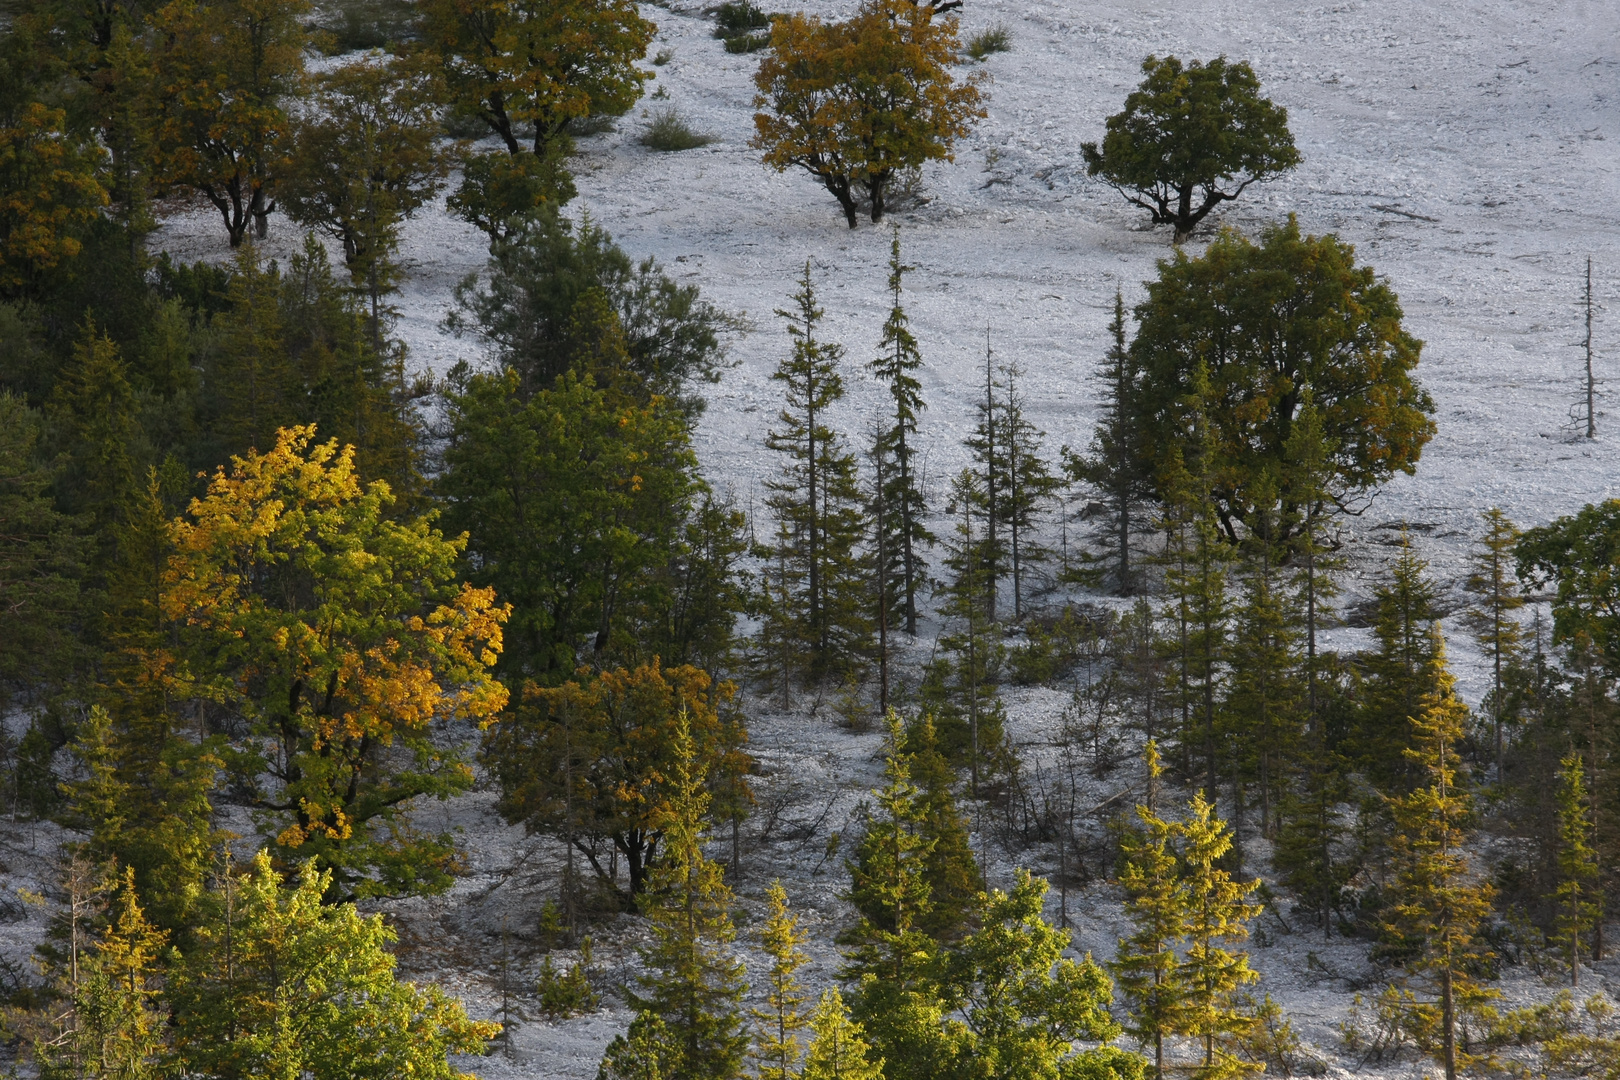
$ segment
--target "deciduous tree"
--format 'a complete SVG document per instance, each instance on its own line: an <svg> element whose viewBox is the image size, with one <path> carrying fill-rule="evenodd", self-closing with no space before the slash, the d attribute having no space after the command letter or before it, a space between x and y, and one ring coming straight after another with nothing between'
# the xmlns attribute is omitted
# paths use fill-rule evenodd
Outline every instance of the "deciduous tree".
<svg viewBox="0 0 1620 1080"><path fill-rule="evenodd" d="M1228 62L1223 56L1207 63L1149 56L1141 66L1145 77L1139 88L1127 96L1124 110L1107 119L1104 142L1081 145L1090 176L1101 176L1133 204L1150 211L1154 224L1174 224L1177 244L1190 235L1200 222L1222 202L1237 198L1249 185L1289 170L1301 160L1287 125L1287 110L1261 96L1258 79L1248 62Z"/></svg>
<svg viewBox="0 0 1620 1080"><path fill-rule="evenodd" d="M1138 388L1134 421L1146 434L1141 451L1164 499L1170 463L1177 451L1190 463L1198 441L1208 438L1207 489L1223 528L1233 539L1259 510L1278 513L1279 541L1291 537L1312 509L1355 510L1376 488L1398 472L1411 473L1434 431L1432 399L1412 378L1422 344L1403 329L1398 298L1370 267L1355 265L1354 249L1333 236L1303 236L1292 218L1285 224L1268 227L1257 244L1232 231L1223 232L1199 258L1178 251L1164 262L1136 313L1140 327L1130 349L1132 378ZM1310 482L1286 468L1288 443L1308 396L1317 412L1327 459ZM1257 485L1271 475L1273 506L1259 507ZM1191 412L1202 407L1208 432L1199 431ZM1194 393L1200 369L1208 387Z"/></svg>
<svg viewBox="0 0 1620 1080"><path fill-rule="evenodd" d="M900 0L866 0L849 21L834 24L798 12L772 20L771 49L755 74L755 135L750 145L763 152L763 162L779 172L798 166L820 181L837 199L851 228L857 224L857 192L865 193L873 222L882 221L889 184L898 171L934 160L951 160L953 144L968 134L974 121L983 116L980 88L986 76L980 71L959 82L950 72L960 47L956 16L935 19L935 6Z"/></svg>

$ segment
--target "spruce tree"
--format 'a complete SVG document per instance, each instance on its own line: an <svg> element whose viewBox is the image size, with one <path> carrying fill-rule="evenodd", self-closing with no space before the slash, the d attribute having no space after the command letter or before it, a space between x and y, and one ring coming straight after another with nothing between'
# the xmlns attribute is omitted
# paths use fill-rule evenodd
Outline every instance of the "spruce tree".
<svg viewBox="0 0 1620 1080"><path fill-rule="evenodd" d="M1579 987L1582 939L1601 917L1601 894L1597 888L1598 870L1597 854L1593 847L1589 802L1581 754L1572 751L1561 759L1557 794L1558 844L1557 857L1558 883L1554 896L1557 907L1555 940L1561 945L1568 959L1572 987Z"/></svg>
<svg viewBox="0 0 1620 1080"><path fill-rule="evenodd" d="M1072 944L1068 933L1049 924L1042 913L1049 883L1020 868L1011 891L994 890L980 898L979 927L952 956L950 981L968 1032L959 1051L967 1074L987 1080L1014 1080L1065 1076L1126 1077L1140 1074L1142 1059L1108 1046L1080 1051L1077 1042L1111 1042L1122 1030L1109 1013L1113 990L1107 975L1089 954L1080 962L1062 955Z"/></svg>
<svg viewBox="0 0 1620 1080"><path fill-rule="evenodd" d="M1144 455L1140 443L1145 429L1138 421L1133 397L1134 381L1130 367L1126 337L1126 316L1121 293L1116 290L1113 312L1108 328L1112 343L1095 373L1103 388L1099 404L1100 415L1088 453L1082 455L1063 448L1064 468L1071 480L1086 483L1099 492L1107 509L1103 538L1111 567L1106 573L1118 595L1129 596L1138 585L1131 560L1133 537L1143 524L1139 519L1139 507L1153 495L1152 478L1143 466ZM1104 576L1093 573L1082 577L1089 582L1100 582Z"/></svg>
<svg viewBox="0 0 1620 1080"><path fill-rule="evenodd" d="M1295 583L1303 615L1306 725L1313 752L1326 749L1326 737L1321 720L1320 654L1318 648L1318 632L1331 614L1331 601L1340 593L1336 575L1344 568L1343 559L1336 554L1327 531L1334 499L1329 485L1332 474L1335 444L1325 433L1321 414L1309 392L1304 395L1285 449L1284 486L1289 489L1287 501L1300 508L1300 516L1289 542L1296 570Z"/></svg>
<svg viewBox="0 0 1620 1080"><path fill-rule="evenodd" d="M1135 928L1130 936L1120 940L1116 957L1110 966L1128 1009L1127 1031L1144 1044L1152 1045L1155 1080L1162 1080L1166 1074L1165 1039L1183 1030L1189 989L1175 948L1187 934L1191 897L1178 869L1177 826L1143 803L1135 808L1136 821L1122 831L1119 881L1126 894L1125 913ZM1162 773L1156 744L1150 739L1144 756L1150 789Z"/></svg>
<svg viewBox="0 0 1620 1080"><path fill-rule="evenodd" d="M853 1020L840 992L834 987L823 992L810 1020L813 1036L800 1076L801 1080L885 1080L884 1060L873 1056L861 1024Z"/></svg>
<svg viewBox="0 0 1620 1080"><path fill-rule="evenodd" d="M1178 678L1184 727L1181 736L1183 760L1187 760L1189 747L1200 746L1204 765L1203 783L1207 798L1214 802L1218 792L1217 728L1220 704L1230 663L1228 633L1232 614L1228 589L1228 573L1233 554L1208 508L1190 500L1170 536L1165 588L1178 631Z"/></svg>
<svg viewBox="0 0 1620 1080"><path fill-rule="evenodd" d="M640 951L644 972L637 980L640 989L627 992L627 1001L639 1013L660 1017L667 1029L673 1058L667 1080L729 1080L740 1075L748 1038L743 1028L739 1003L746 990L743 964L729 956L727 948L736 937L729 911L733 900L720 866L703 855L703 820L710 802L690 730L683 721L677 725L672 783L656 822L665 849L645 895L644 907L654 942Z"/></svg>
<svg viewBox="0 0 1620 1080"><path fill-rule="evenodd" d="M1003 530L1009 457L1003 430L1004 404L997 394L1004 388L995 378L994 356L987 327L984 361L983 397L977 404L978 421L972 433L965 442L974 463L975 481L965 491L974 513L983 523L975 550L976 569L980 580L985 617L991 624L998 620L998 584L1008 568Z"/></svg>
<svg viewBox="0 0 1620 1080"><path fill-rule="evenodd" d="M1026 417L1020 381L1022 370L1015 363L1002 368L1005 384L1002 402L1001 436L1004 448L1006 469L1001 509L1005 524L1008 565L1013 590L1014 620L1021 621L1025 611L1025 602L1031 573L1050 557L1050 552L1036 540L1036 529L1060 485L1042 454L1043 433Z"/></svg>
<svg viewBox="0 0 1620 1080"><path fill-rule="evenodd" d="M927 509L918 474L916 438L920 414L926 406L921 395L921 384L916 375L923 361L901 300L904 274L914 268L901 264L899 225L894 226L888 282L892 302L877 355L868 366L873 374L888 390L893 412L877 439L874 456L886 464L878 487L886 513L881 530L886 539L884 556L896 565L895 591L900 600L905 630L911 636L917 634L917 596L926 579L926 565L919 548L934 541L925 524Z"/></svg>
<svg viewBox="0 0 1620 1080"><path fill-rule="evenodd" d="M957 777L940 750L932 718L926 712L905 725L904 748L912 780L918 787L917 804L921 815L920 834L929 847L924 860L923 878L929 889L929 909L919 920L920 928L937 940L953 941L969 927L982 885L982 871L972 850L966 822L958 808L953 790Z"/></svg>
<svg viewBox="0 0 1620 1080"><path fill-rule="evenodd" d="M1234 825L1240 824L1243 806L1242 783L1250 777L1258 788L1261 834L1272 838L1286 778L1299 749L1301 701L1298 610L1286 587L1282 562L1285 550L1269 527L1269 515L1256 515L1259 532L1247 538L1240 601L1234 614L1230 656L1230 674L1223 709L1225 724L1240 760L1234 774Z"/></svg>
<svg viewBox="0 0 1620 1080"><path fill-rule="evenodd" d="M798 1065L805 1051L799 1033L807 1025L803 1010L807 997L796 973L808 959L801 947L809 935L798 927L798 919L789 910L786 892L778 879L767 890L767 921L761 933L764 948L771 961L768 977L766 1008L750 1010L755 1022L753 1056L758 1080L792 1080L799 1075Z"/></svg>
<svg viewBox="0 0 1620 1080"><path fill-rule="evenodd" d="M778 553L787 567L786 604L767 616L789 624L776 632L796 636L804 655L803 676L813 681L849 671L866 650L870 636L857 549L865 529L854 459L841 438L828 424L827 411L845 392L838 368L843 349L815 337L824 312L817 306L808 261L791 311L777 310L788 323L794 346L771 377L785 386L786 407L767 439L768 448L785 456L780 476L766 483L771 494L767 502L779 522Z"/></svg>
<svg viewBox="0 0 1620 1080"><path fill-rule="evenodd" d="M1403 959L1409 976L1433 997L1414 1000L1413 1010L1439 1034L1435 1054L1449 1080L1469 1064L1469 1056L1457 1046L1457 1032L1462 1012L1473 1011L1498 994L1478 983L1474 971L1489 956L1476 940L1480 924L1490 913L1494 889L1472 871L1466 849L1473 810L1470 797L1461 785L1461 764L1457 747L1465 732L1468 709L1454 694L1454 678L1446 667L1444 641L1436 628L1427 651L1427 691L1422 694L1409 722L1411 735L1404 753L1420 780L1408 793L1388 799L1397 832L1392 840L1393 872L1384 928L1393 951Z"/></svg>
<svg viewBox="0 0 1620 1080"><path fill-rule="evenodd" d="M1362 659L1364 674L1362 702L1351 743L1356 763L1383 790L1409 786L1420 779L1414 761L1405 754L1411 740L1411 718L1417 716L1425 695L1431 693L1435 658L1433 625L1437 617L1434 586L1426 574L1427 563L1417 556L1408 533L1402 529L1399 554L1389 568L1389 580L1375 589L1376 615L1373 630L1377 643L1376 651Z"/></svg>
<svg viewBox="0 0 1620 1080"><path fill-rule="evenodd" d="M861 915L857 923L840 937L846 962L838 975L851 989L851 1012L862 1025L878 1056L884 1058L886 1080L930 1080L951 1062L951 1046L944 1029L944 1007L939 993L941 945L920 927L932 912L926 861L933 845L924 835L924 815L903 747L904 735L898 718L890 711L885 749L885 787L872 793L876 803L856 862L850 863L851 897Z"/></svg>
<svg viewBox="0 0 1620 1080"><path fill-rule="evenodd" d="M1504 778L1504 670L1515 662L1521 649L1522 629L1513 613L1525 604L1512 568L1513 552L1522 534L1498 507L1483 511L1485 530L1471 559L1472 569L1465 585L1479 600L1466 614L1466 622L1483 652L1490 658L1492 666L1492 688L1489 701L1493 726L1493 741L1498 783Z"/></svg>
<svg viewBox="0 0 1620 1080"><path fill-rule="evenodd" d="M976 527L978 516L975 508L985 491L979 475L966 468L953 481L948 509L956 523L945 543L945 565L951 576L941 587L943 597L938 609L948 628L937 639L941 655L927 664L921 697L933 712L942 750L956 765L967 765L971 794L978 796L982 780L1001 767L1005 750L1004 715L994 679L1004 653L998 628L988 617L985 602L989 568L985 560L983 534Z"/></svg>
<svg viewBox="0 0 1620 1080"><path fill-rule="evenodd" d="M1235 1058L1221 1043L1244 1036L1255 1024L1240 996L1242 987L1260 978L1249 966L1248 954L1223 947L1248 940L1247 923L1260 913L1261 907L1248 901L1261 882L1237 882L1219 864L1232 848L1233 835L1201 795L1194 794L1187 818L1180 824L1186 901L1185 950L1178 973L1182 983L1180 1022L1184 1033L1203 1041L1203 1060L1194 1072L1200 1080L1219 1080L1261 1070L1260 1066Z"/></svg>

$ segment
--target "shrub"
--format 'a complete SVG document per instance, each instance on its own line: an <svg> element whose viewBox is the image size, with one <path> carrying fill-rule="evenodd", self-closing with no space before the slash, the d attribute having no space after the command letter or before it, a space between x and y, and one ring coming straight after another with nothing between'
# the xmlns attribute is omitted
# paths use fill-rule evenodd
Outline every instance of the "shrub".
<svg viewBox="0 0 1620 1080"><path fill-rule="evenodd" d="M1011 33L1004 25L997 25L973 36L968 43L968 54L976 61L982 62L994 53L1011 51Z"/></svg>
<svg viewBox="0 0 1620 1080"><path fill-rule="evenodd" d="M564 129L568 135L575 137L586 137L614 131L615 127L614 116L602 114L594 114L584 117L576 117L567 122Z"/></svg>
<svg viewBox="0 0 1620 1080"><path fill-rule="evenodd" d="M725 51L734 54L744 54L756 52L769 47L770 39L768 32L761 34L749 34L726 38L724 42Z"/></svg>
<svg viewBox="0 0 1620 1080"><path fill-rule="evenodd" d="M642 144L656 151L666 152L687 150L703 146L715 141L712 135L694 131L674 107L662 107L650 112L649 121L640 138Z"/></svg>
<svg viewBox="0 0 1620 1080"><path fill-rule="evenodd" d="M713 36L720 39L728 39L766 28L770 25L770 18L767 14L747 0L732 0L721 5L716 11L716 29Z"/></svg>
<svg viewBox="0 0 1620 1080"><path fill-rule="evenodd" d="M537 990L541 1009L549 1021L555 1021L595 1010L600 1000L588 981L591 962L591 942L588 936L581 941L580 958L569 967L566 974L557 970L549 956L544 959L537 983Z"/></svg>
<svg viewBox="0 0 1620 1080"><path fill-rule="evenodd" d="M663 66L668 64L673 58L673 50L663 49L657 52L653 58L652 63L656 66Z"/></svg>

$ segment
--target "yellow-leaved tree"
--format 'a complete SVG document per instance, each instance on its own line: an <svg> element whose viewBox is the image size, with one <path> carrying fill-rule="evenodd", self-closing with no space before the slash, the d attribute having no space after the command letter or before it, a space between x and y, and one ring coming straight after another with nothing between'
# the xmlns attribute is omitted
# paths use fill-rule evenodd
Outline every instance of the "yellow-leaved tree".
<svg viewBox="0 0 1620 1080"><path fill-rule="evenodd" d="M902 0L866 0L851 20L831 24L801 13L777 17L772 23L771 49L756 73L756 134L750 145L764 152L763 161L780 172L798 166L813 175L838 200L852 229L856 225L858 193L868 201L873 222L881 222L891 181L900 172L933 160L953 160L952 147L984 113L980 87L987 77L982 71L958 82L949 70L960 48L956 16L936 20L934 6Z"/></svg>
<svg viewBox="0 0 1620 1080"><path fill-rule="evenodd" d="M447 887L458 856L450 835L418 832L408 811L421 796L447 797L470 788L472 774L454 730L463 723L487 728L507 702L507 691L492 675L508 610L492 593L460 582L456 565L465 540L441 535L428 515L390 520L391 491L383 481L361 484L351 448L316 442L314 426L283 428L268 453L251 452L218 471L184 517L176 520L162 603L182 639L180 678L193 698L212 702L217 724L231 737L226 763L255 806L275 853L331 871L332 898L440 891Z"/></svg>

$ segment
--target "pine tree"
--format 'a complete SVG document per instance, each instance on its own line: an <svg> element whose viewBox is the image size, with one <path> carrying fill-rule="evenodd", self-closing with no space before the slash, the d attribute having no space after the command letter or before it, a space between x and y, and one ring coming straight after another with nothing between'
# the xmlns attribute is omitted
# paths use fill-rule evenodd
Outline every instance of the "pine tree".
<svg viewBox="0 0 1620 1080"><path fill-rule="evenodd" d="M811 1017L813 1038L805 1059L801 1080L885 1080L884 1062L882 1058L873 1059L870 1047L865 1038L863 1026L853 1020L840 992L834 988L824 991Z"/></svg>
<svg viewBox="0 0 1620 1080"><path fill-rule="evenodd" d="M905 725L904 748L911 778L918 787L917 804L920 814L920 836L929 846L924 861L923 877L929 891L928 911L919 919L920 928L938 941L953 941L970 925L982 883L982 873L972 849L966 822L958 808L953 790L957 777L939 748L932 717L926 712Z"/></svg>
<svg viewBox="0 0 1620 1080"><path fill-rule="evenodd" d="M1363 700L1352 739L1352 750L1356 763L1384 790L1407 786L1419 779L1415 768L1405 751L1411 742L1411 718L1417 716L1425 695L1432 691L1436 639L1431 630L1437 616L1434 586L1426 575L1427 563L1417 556L1409 535L1403 528L1398 555L1389 570L1389 581L1375 589L1376 617L1373 629L1377 642L1377 651L1364 658Z"/></svg>
<svg viewBox="0 0 1620 1080"><path fill-rule="evenodd" d="M926 565L919 548L934 541L925 524L927 506L921 487L916 458L916 440L919 417L925 407L916 373L923 361L901 300L904 274L913 269L901 263L899 226L895 225L892 237L888 284L892 301L877 355L868 368L887 387L893 410L891 421L878 437L874 456L885 463L884 477L879 483L881 499L887 510L881 530L886 538L884 557L893 561L898 571L894 586L902 605L906 634L917 634L917 596L926 578Z"/></svg>
<svg viewBox="0 0 1620 1080"><path fill-rule="evenodd" d="M1005 383L1002 405L1001 437L1005 452L1006 472L1001 509L1006 525L1008 561L1013 590L1015 620L1022 621L1029 574L1050 557L1050 552L1035 539L1033 533L1060 485L1041 453L1044 434L1026 417L1020 383L1022 371L1015 362L1002 368Z"/></svg>
<svg viewBox="0 0 1620 1080"><path fill-rule="evenodd" d="M1183 1030L1189 989L1176 949L1188 931L1191 896L1178 870L1177 826L1142 803L1135 808L1136 822L1122 831L1119 881L1126 894L1125 913L1134 926L1134 933L1120 940L1116 957L1110 966L1119 989L1128 1006L1127 1031L1144 1044L1152 1044L1155 1079L1162 1080L1166 1074L1165 1038ZM1162 773L1156 744L1150 740L1144 755L1150 788Z"/></svg>
<svg viewBox="0 0 1620 1080"><path fill-rule="evenodd" d="M41 1080L75 1080L80 1077L107 1077L122 1080L155 1080L165 1074L159 1065L165 1048L166 1019L160 1007L160 960L167 936L148 922L138 900L133 870L128 868L111 889L115 894L107 922L80 964L76 964L70 985L70 1009L54 1037L35 1044Z"/></svg>
<svg viewBox="0 0 1620 1080"><path fill-rule="evenodd" d="M1281 563L1284 550L1269 527L1270 515L1255 514L1259 531L1247 539L1241 601L1235 613L1230 652L1230 674L1223 710L1225 724L1240 760L1234 772L1234 825L1240 827L1243 805L1242 782L1251 777L1259 790L1261 835L1272 838L1284 783L1299 746L1301 700L1298 613L1286 590Z"/></svg>
<svg viewBox="0 0 1620 1080"><path fill-rule="evenodd" d="M814 681L849 671L867 648L871 629L867 621L857 547L865 529L853 455L848 452L841 437L827 425L826 411L844 395L843 382L838 370L842 347L817 340L816 328L824 314L816 304L808 261L791 311L776 312L788 321L793 350L779 365L772 378L784 384L787 407L779 414L780 427L769 432L767 447L786 456L781 476L766 483L772 494L766 501L777 517L779 554L788 566L787 603L767 616L788 623L778 634L793 633L805 654L803 676Z"/></svg>
<svg viewBox="0 0 1620 1080"><path fill-rule="evenodd" d="M1572 986L1579 987L1582 936L1591 931L1601 915L1601 892L1597 889L1598 869L1597 853L1593 847L1589 800L1580 752L1572 751L1562 759L1556 798L1558 823L1558 885L1553 898L1557 903L1556 937L1568 957Z"/></svg>
<svg viewBox="0 0 1620 1080"><path fill-rule="evenodd" d="M1333 496L1328 486L1332 475L1334 443L1326 436L1321 414L1308 390L1304 395L1285 449L1284 485L1288 490L1286 501L1302 510L1290 541L1296 572L1295 583L1303 610L1306 725L1313 752L1326 752L1326 738L1321 721L1320 666L1318 632L1331 612L1331 602L1339 593L1336 574L1344 568L1343 559L1336 555L1326 533Z"/></svg>
<svg viewBox="0 0 1620 1080"><path fill-rule="evenodd" d="M1410 792L1387 800L1398 832L1392 841L1394 867L1385 930L1411 976L1435 997L1412 1007L1434 1024L1440 1040L1435 1052L1448 1080L1453 1080L1470 1059L1456 1044L1460 1013L1473 1010L1498 994L1478 984L1472 972L1487 955L1475 940L1480 923L1489 915L1494 888L1474 875L1465 849L1472 810L1471 799L1459 783L1461 766L1456 745L1464 735L1468 709L1454 694L1454 678L1446 667L1444 641L1436 628L1427 651L1427 689L1409 721L1412 734L1404 753L1422 780Z"/></svg>
<svg viewBox="0 0 1620 1080"><path fill-rule="evenodd" d="M720 866L703 855L703 820L710 802L690 731L683 720L676 728L673 781L655 826L662 831L664 852L653 876L643 905L655 940L640 952L645 973L637 978L640 990L627 992L627 1001L637 1012L661 1017L673 1046L669 1080L729 1080L740 1075L748 1038L742 1027L739 1003L746 989L743 964L729 956L726 948L736 937L729 912L733 901Z"/></svg>
<svg viewBox="0 0 1620 1080"><path fill-rule="evenodd" d="M1227 579L1232 553L1211 513L1194 502L1171 534L1170 557L1174 560L1165 571L1165 589L1170 601L1172 616L1180 630L1178 675L1184 725L1181 737L1184 760L1191 746L1200 746L1204 763L1203 783L1207 798L1214 802L1218 790L1217 725L1224 683L1229 669L1228 633L1231 615Z"/></svg>
<svg viewBox="0 0 1620 1080"><path fill-rule="evenodd" d="M995 379L994 356L987 327L984 361L983 397L977 404L978 420L973 432L965 442L974 463L973 483L964 489L969 501L965 503L983 523L973 554L981 587L985 619L992 624L998 620L998 586L1007 569L1007 555L1002 529L1005 519L1008 455L1003 429L1004 404L996 394L1004 388Z"/></svg>
<svg viewBox="0 0 1620 1080"><path fill-rule="evenodd" d="M1218 864L1232 847L1233 836L1202 796L1195 793L1186 820L1180 824L1186 901L1185 952L1178 973L1183 986L1179 1019L1184 1033L1202 1040L1204 1057L1194 1074L1201 1080L1217 1080L1260 1071L1261 1067L1234 1057L1219 1044L1247 1033L1255 1023L1239 997L1242 987L1260 978L1250 967L1247 953L1231 951L1223 946L1248 940L1247 923L1260 913L1261 906L1247 901L1261 882L1237 882Z"/></svg>
<svg viewBox="0 0 1620 1080"><path fill-rule="evenodd" d="M975 529L976 505L985 491L978 474L965 469L953 481L948 509L957 522L946 544L945 565L952 577L944 584L939 612L950 628L937 639L941 656L927 664L921 697L932 710L942 749L953 763L968 765L971 795L978 796L982 780L1000 767L1004 754L1003 710L994 680L1003 652L998 627L986 616L985 599L989 569L983 557L985 549L981 534Z"/></svg>
<svg viewBox="0 0 1620 1080"><path fill-rule="evenodd" d="M1138 421L1133 398L1134 382L1128 360L1125 311L1121 294L1116 290L1113 313L1108 329L1113 342L1095 372L1104 389L1099 402L1099 418L1088 453L1082 456L1064 447L1064 467L1071 480L1089 484L1101 494L1107 510L1104 538L1112 567L1108 574L1118 595L1130 596L1138 584L1131 562L1133 536L1142 524L1138 519L1138 507L1153 494L1152 478L1142 464L1144 457L1140 444L1144 428ZM1099 574L1087 574L1083 580L1101 581Z"/></svg>
<svg viewBox="0 0 1620 1080"><path fill-rule="evenodd" d="M933 845L924 835L925 819L903 744L904 735L898 717L890 711L885 749L885 787L872 793L876 803L855 862L849 864L852 898L860 915L858 923L840 936L846 962L838 975L852 990L851 1010L884 1061L886 1080L927 1080L951 1060L939 991L941 945L921 928L932 910L926 863Z"/></svg>
<svg viewBox="0 0 1620 1080"><path fill-rule="evenodd" d="M1503 671L1517 660L1521 647L1521 628L1512 613L1525 604L1512 570L1513 550L1522 534L1498 507L1483 511L1485 530L1472 557L1472 569L1465 586L1480 599L1477 605L1467 612L1466 621L1476 641L1492 662L1492 686L1490 704L1493 726L1493 739L1498 782L1504 778L1504 694Z"/></svg>
<svg viewBox="0 0 1620 1080"><path fill-rule="evenodd" d="M802 1010L807 998L796 972L809 959L801 947L809 935L798 927L798 919L789 911L787 894L778 879L767 890L768 917L761 936L765 951L771 959L766 1000L768 1008L751 1010L755 1023L753 1058L757 1063L757 1080L792 1080L799 1075L798 1066L804 1050L799 1034L807 1022Z"/></svg>
<svg viewBox="0 0 1620 1080"><path fill-rule="evenodd" d="M1088 954L1081 962L1062 956L1072 943L1068 933L1049 924L1042 914L1049 883L1020 868L1011 891L994 890L980 898L979 927L952 956L953 1000L958 1000L968 1033L959 1052L971 1075L990 1080L1019 1080L1076 1075L1121 1076L1140 1071L1141 1059L1109 1047L1077 1051L1078 1041L1109 1043L1122 1032L1109 1013L1113 992L1107 974Z"/></svg>
<svg viewBox="0 0 1620 1080"><path fill-rule="evenodd" d="M107 562L116 557L115 538L126 503L135 490L139 455L143 450L135 389L130 378L130 371L116 344L88 318L73 346L72 357L55 386L48 412L57 427L65 461L57 482L61 505L70 512L88 514L87 524L98 545L97 571L105 574Z"/></svg>

